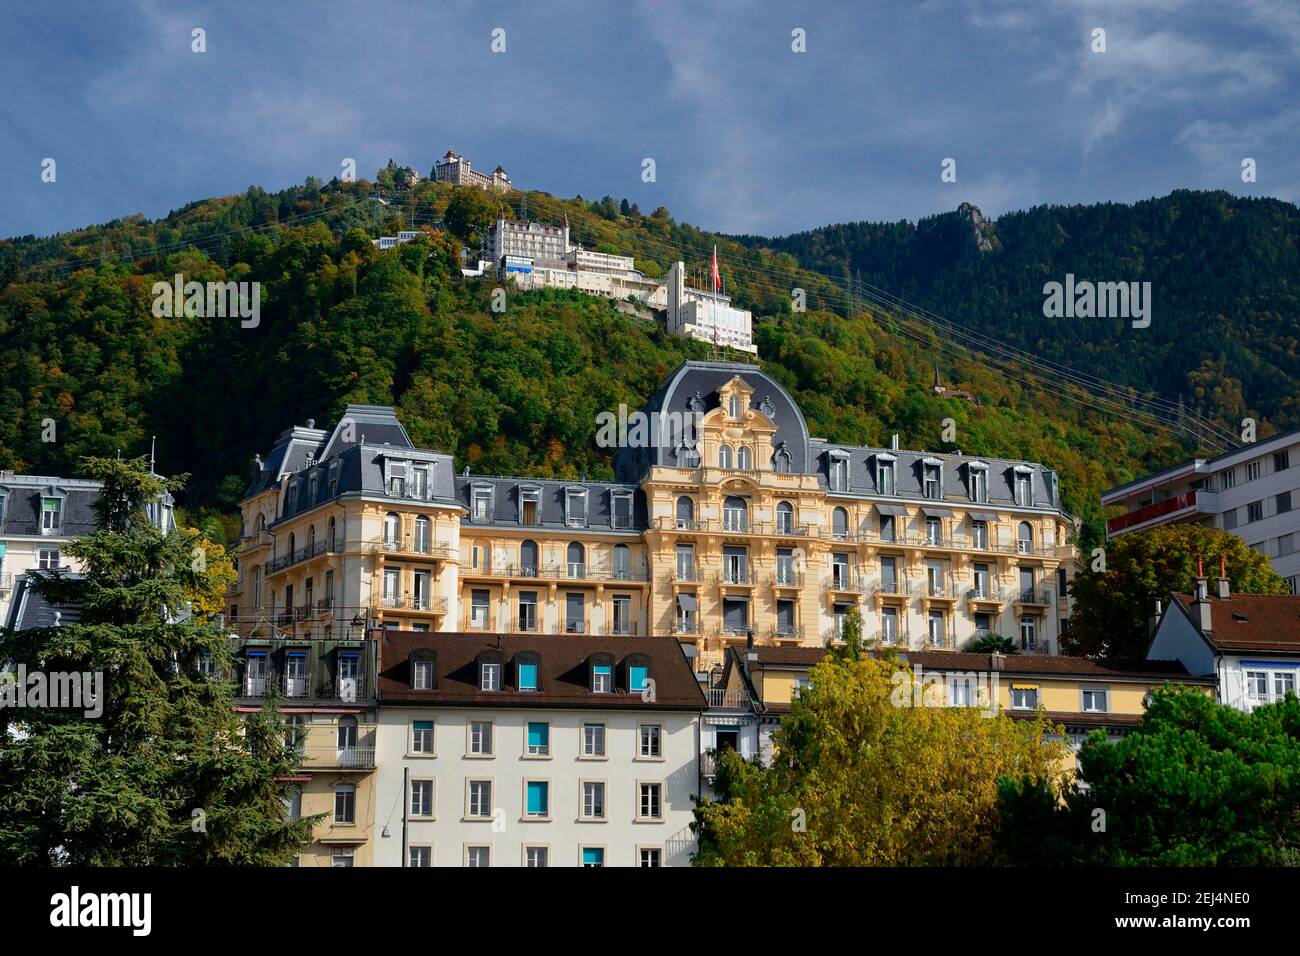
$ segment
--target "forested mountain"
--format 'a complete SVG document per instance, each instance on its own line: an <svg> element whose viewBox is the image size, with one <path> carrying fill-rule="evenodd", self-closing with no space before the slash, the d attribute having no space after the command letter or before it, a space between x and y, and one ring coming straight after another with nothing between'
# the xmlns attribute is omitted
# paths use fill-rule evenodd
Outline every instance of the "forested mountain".
<svg viewBox="0 0 1300 956"><path fill-rule="evenodd" d="M329 424L348 402L394 403L416 442L454 452L458 464L482 473L600 477L612 474L612 453L594 445L596 413L641 404L681 359L709 357L709 346L669 337L652 323L620 312L609 302L575 293L511 291L504 314L490 311L491 292L499 280L461 277L461 242L473 244L503 203L536 219L570 223L576 242L635 255L640 268L657 275L679 258L704 275L716 242L727 291L753 312L762 362L800 401L813 433L829 440L881 444L897 431L906 446L1039 460L1061 471L1064 502L1086 521L1085 544L1101 532L1100 491L1109 484L1187 454L1191 448L1119 415L1088 408L972 360L944 360L944 383L974 392L983 404L934 397L930 391L938 345L900 336L887 316L855 306L829 279L799 267L860 269L910 295L931 294L944 313L1000 321L1029 345L1061 352L1095 348L1093 371L1162 384L1196 372L1205 353L1225 363L1266 351L1226 333L1197 343L1167 341L1162 301L1184 301L1173 289L1157 293L1157 316L1145 345L1109 346L1082 329L1071 344L997 308L1039 286L1056 261L1016 267L1023 234L1044 250L1068 247L1108 264L1117 234L1101 221L1135 216L1126 206L1057 211L1094 225L1065 240L1034 211L998 221L994 254L977 254L969 226L950 216L912 226L842 226L790 240L739 243L612 200L559 199L540 192L499 197L428 182L394 190L392 167L380 176L390 203L377 202L372 183L309 182L273 195L254 187L242 195L197 202L154 222L135 217L49 238L0 239L0 467L75 476L82 455L140 454L156 434L161 470L192 473L187 505L231 512L247 480L249 460L287 426L310 418ZM1184 214L1143 215L1169 225L1159 235L1200 264L1162 272L1162 285L1191 272L1197 289L1210 290L1222 252L1230 287L1209 301L1225 327L1249 314L1280 342L1287 285L1274 273L1294 257L1294 208L1186 194L1157 202ZM261 282L261 324L244 329L237 318L155 318L152 284L181 272L187 279ZM1260 396L1291 397L1290 389L1268 390L1272 375L1289 384L1281 357L1268 355L1248 383ZM381 253L368 240L410 226L425 229L425 238ZM791 288L806 289L808 310L792 312ZM1222 211L1230 232L1215 233L1206 210ZM940 441L945 417L956 421L956 442ZM1249 266L1251 243L1275 263ZM1249 210L1253 224L1239 235L1240 219L1230 211ZM1177 237L1177 221L1188 221L1196 239ZM57 441L41 441L48 419L55 422ZM985 270L989 288L974 287Z"/></svg>
<svg viewBox="0 0 1300 956"><path fill-rule="evenodd" d="M972 206L912 223L854 223L830 226L782 238L742 237L747 246L791 253L803 266L877 286L954 321L1069 367L1185 403L1208 417L1228 425L1250 415L1275 430L1300 426L1300 353L1300 208L1284 201L1236 197L1224 192L1178 191L1166 196L1132 204L1041 206L988 221ZM1138 329L1120 320L1044 317L1044 283L1065 281L1067 274L1095 282L1150 282L1153 304L1150 328Z"/></svg>

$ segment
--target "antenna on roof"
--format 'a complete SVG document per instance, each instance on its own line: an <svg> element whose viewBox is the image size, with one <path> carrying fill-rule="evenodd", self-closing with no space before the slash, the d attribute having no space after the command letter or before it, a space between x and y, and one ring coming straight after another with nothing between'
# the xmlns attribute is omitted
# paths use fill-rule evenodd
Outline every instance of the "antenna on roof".
<svg viewBox="0 0 1300 956"><path fill-rule="evenodd" d="M156 436L151 436L150 467L150 473L155 474L155 460Z"/></svg>

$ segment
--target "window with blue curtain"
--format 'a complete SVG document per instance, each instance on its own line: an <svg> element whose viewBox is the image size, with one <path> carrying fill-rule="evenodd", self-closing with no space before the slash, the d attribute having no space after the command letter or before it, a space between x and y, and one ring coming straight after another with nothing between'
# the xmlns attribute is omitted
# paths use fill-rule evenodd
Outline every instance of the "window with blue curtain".
<svg viewBox="0 0 1300 956"><path fill-rule="evenodd" d="M531 816L548 816L548 783L540 781L529 781L527 785L527 813Z"/></svg>
<svg viewBox="0 0 1300 956"><path fill-rule="evenodd" d="M544 754L548 752L549 738L549 725L544 722L529 722L527 729L528 750L530 754Z"/></svg>
<svg viewBox="0 0 1300 956"><path fill-rule="evenodd" d="M537 664L532 662L526 662L518 664L518 686L519 690L528 690L532 691L537 689Z"/></svg>
<svg viewBox="0 0 1300 956"><path fill-rule="evenodd" d="M648 674L648 667L644 665L633 665L629 667L629 689L633 692L640 692L647 686Z"/></svg>
<svg viewBox="0 0 1300 956"><path fill-rule="evenodd" d="M582 855L583 867L602 867L604 860L604 852L603 848L589 848L583 848Z"/></svg>

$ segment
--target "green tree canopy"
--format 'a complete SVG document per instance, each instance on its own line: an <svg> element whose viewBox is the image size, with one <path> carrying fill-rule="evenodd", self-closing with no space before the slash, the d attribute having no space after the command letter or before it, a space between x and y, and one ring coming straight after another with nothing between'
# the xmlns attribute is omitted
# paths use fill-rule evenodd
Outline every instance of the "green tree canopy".
<svg viewBox="0 0 1300 956"><path fill-rule="evenodd" d="M1036 782L1010 778L1000 782L997 845L1006 862L1035 865L1190 866L1300 865L1300 699L1291 693L1283 701L1244 713L1213 701L1201 691L1168 689L1155 692L1140 726L1117 742L1108 743L1102 731L1094 731L1080 751L1081 773L1089 788L1070 790L1063 802Z"/></svg>
<svg viewBox="0 0 1300 956"><path fill-rule="evenodd" d="M145 460L89 459L85 472L104 483L96 506L97 530L66 548L84 566L83 574L49 576L37 589L51 604L80 606L80 620L60 627L0 632L0 659L29 673L103 675L96 706L0 708L0 862L45 865L278 865L286 863L309 835L312 819L285 822L283 778L295 768L294 751L276 711L252 716L241 728L232 706L232 685L200 673L199 660L209 655L218 673L229 673L232 661L226 636L199 608L218 605L232 569L220 548L189 529L162 531L146 519L145 504L181 487L181 479L166 480L150 473Z"/></svg>
<svg viewBox="0 0 1300 956"><path fill-rule="evenodd" d="M899 658L829 658L812 669L810 685L799 693L774 740L774 758L769 768L745 762L733 752L718 754L720 800L700 800L694 825L700 839L697 866L780 865L816 866L980 864L992 858L991 828L996 815L997 779L1004 775L1042 780L1049 790L1061 786L1066 744L1050 737L1053 730L1044 720L1019 721L1003 715L988 717L974 707L919 706L913 695L913 674Z"/></svg>
<svg viewBox="0 0 1300 956"><path fill-rule="evenodd" d="M1118 658L1143 658L1149 645L1148 621L1157 601L1167 601L1170 592L1191 593L1197 574L1197 562L1201 559L1205 574L1212 578L1219 574L1220 560L1224 562L1233 590L1241 593L1286 594L1290 589L1271 567L1268 558L1231 533L1199 525L1175 524L1122 535L1105 544L1105 571L1092 571L1092 558L1083 554L1084 568L1072 581L1071 591L1074 601L1069 626L1062 636L1062 649L1067 653Z"/></svg>

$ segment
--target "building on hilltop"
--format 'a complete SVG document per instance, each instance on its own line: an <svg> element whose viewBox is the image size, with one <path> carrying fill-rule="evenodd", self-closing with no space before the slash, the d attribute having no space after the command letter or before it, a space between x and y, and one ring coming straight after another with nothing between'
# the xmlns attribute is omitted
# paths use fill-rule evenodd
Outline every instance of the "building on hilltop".
<svg viewBox="0 0 1300 956"><path fill-rule="evenodd" d="M483 189L510 190L514 188L510 179L503 167L499 165L492 173L486 174L473 170L469 160L449 149L435 164L433 171L433 180L441 182L446 182L455 185L472 186Z"/></svg>
<svg viewBox="0 0 1300 956"><path fill-rule="evenodd" d="M1231 450L1214 458L1197 458L1106 491L1101 498L1104 506L1123 506L1125 512L1107 520L1107 538L1172 523L1190 522L1231 532L1270 559L1273 569L1289 583L1293 593L1300 593L1300 466L1300 430L1294 430Z"/></svg>
<svg viewBox="0 0 1300 956"><path fill-rule="evenodd" d="M749 311L733 307L729 296L690 287L685 284L685 264L677 261L670 269L665 284L666 329L669 333L757 355L757 347L752 340L752 315Z"/></svg>

